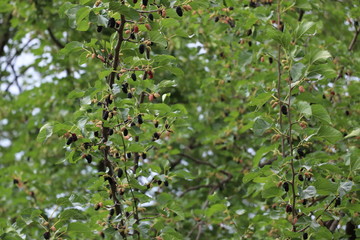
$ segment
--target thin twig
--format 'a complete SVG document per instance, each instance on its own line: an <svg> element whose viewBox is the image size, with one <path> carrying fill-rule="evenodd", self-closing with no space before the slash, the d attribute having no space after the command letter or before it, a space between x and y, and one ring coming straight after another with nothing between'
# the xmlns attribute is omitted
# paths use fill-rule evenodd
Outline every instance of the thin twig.
<svg viewBox="0 0 360 240"><path fill-rule="evenodd" d="M354 36L348 48L348 51L352 51L354 47L357 40L358 36L360 32L360 25L357 29L355 25L355 31Z"/></svg>
<svg viewBox="0 0 360 240"><path fill-rule="evenodd" d="M49 33L50 37L53 41L60 49L64 48L64 44L61 43L55 36L52 31L50 27L48 27L47 30Z"/></svg>
<svg viewBox="0 0 360 240"><path fill-rule="evenodd" d="M282 114L281 110L282 104L280 100L281 100L281 78L282 74L281 69L281 47L279 43L278 47L277 66L278 77L277 86L277 98L278 98L280 102L279 107L279 121L280 129L281 133L283 131ZM281 4L281 0L278 0L277 5L277 24L279 28L281 21L281 10L280 8ZM281 140L282 156L285 157L285 141L284 136L285 135L281 134Z"/></svg>
<svg viewBox="0 0 360 240"><path fill-rule="evenodd" d="M187 189L183 192L181 193L179 197L182 197L187 193L191 191L197 190L203 188L207 188L214 187L214 185L206 184L208 185L200 185L191 187Z"/></svg>

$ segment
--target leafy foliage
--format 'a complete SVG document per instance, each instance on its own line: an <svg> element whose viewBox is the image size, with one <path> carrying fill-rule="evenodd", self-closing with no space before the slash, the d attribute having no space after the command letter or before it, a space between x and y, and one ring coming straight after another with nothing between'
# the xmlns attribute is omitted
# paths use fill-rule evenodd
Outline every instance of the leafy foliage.
<svg viewBox="0 0 360 240"><path fill-rule="evenodd" d="M360 165L359 136L360 87L359 78L359 5L352 1L333 2L319 1L170 1L166 0L116 1L111 0L47 1L15 1L3 0L0 12L2 22L0 39L2 107L0 111L1 137L0 189L2 193L0 228L1 239L49 238L56 239L275 239L334 239L359 237L359 173ZM30 56L33 62L24 60Z"/></svg>

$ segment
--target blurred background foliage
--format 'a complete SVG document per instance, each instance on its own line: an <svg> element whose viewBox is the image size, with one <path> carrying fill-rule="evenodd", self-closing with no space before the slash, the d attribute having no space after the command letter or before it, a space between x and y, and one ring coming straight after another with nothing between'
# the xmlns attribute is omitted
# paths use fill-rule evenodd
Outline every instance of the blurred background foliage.
<svg viewBox="0 0 360 240"><path fill-rule="evenodd" d="M153 84L158 84L163 80L175 80L171 85L162 88L157 102L182 109L175 119L168 136L147 153L148 165L151 170L169 182L169 186L153 187L152 199L171 208L173 215L150 206L148 211L157 213L150 227L157 230L146 232L141 239L209 239L302 239L305 231L310 239L336 239L359 236L359 177L360 161L359 140L360 84L359 79L360 45L356 37L359 33L360 7L357 1L281 1L281 20L284 24L282 33L276 29L277 13L277 1L201 0L187 1L149 0L168 8L167 19L154 12L153 30L165 35L165 44L157 44L151 48L153 56L174 56L173 65L159 64ZM95 211L93 206L100 201L111 204L104 194L98 192L97 187L105 184L97 180L97 163L90 165L83 160L69 162L69 149L62 134L65 128L70 129L85 112L81 97L92 96L89 89L101 86L102 96L107 93L104 78L108 73L99 59L90 57L81 48L72 46L70 42L79 42L101 55L101 49L110 49L114 31L105 27L100 34L96 30L103 18L91 16L80 19L78 11L87 7L98 17L95 1L0 0L0 81L1 87L0 130L0 235L2 239L40 239L54 223L57 229L52 239L101 239L104 232L106 239L121 239L121 235L105 224L108 211ZM291 194L281 188L282 182L291 181L292 175L288 157L291 151L289 139L285 139L284 156L281 149L279 101L274 107L278 93L277 80L278 76L277 59L281 48L281 79L280 96L288 100L290 77L300 77L291 92L292 138L295 160L296 179L301 175L306 181L296 180L297 193L296 201L299 217L295 220L285 212L286 205L291 204ZM42 126L50 122L62 123L62 129L44 142L36 140ZM184 17L176 16L174 6L190 5L192 9L184 12ZM132 57L137 49L137 44L125 43L123 47ZM312 24L302 36L296 35L306 23ZM283 129L288 134L289 125L286 117L282 115ZM150 115L149 122L144 128L153 131ZM295 221L298 233L291 231ZM305 152L305 157L300 156L299 149ZM96 162L102 157L95 154ZM339 197L341 203L334 205ZM140 31L147 32L142 25ZM134 8L140 9L138 2Z"/></svg>

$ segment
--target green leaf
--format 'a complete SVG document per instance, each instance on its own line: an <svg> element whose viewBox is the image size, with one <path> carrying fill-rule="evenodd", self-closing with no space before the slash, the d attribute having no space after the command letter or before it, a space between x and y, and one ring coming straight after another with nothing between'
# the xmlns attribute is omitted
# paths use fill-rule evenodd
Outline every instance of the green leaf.
<svg viewBox="0 0 360 240"><path fill-rule="evenodd" d="M178 204L174 202L168 207L169 209L169 210L175 213L176 213L179 218L179 220L184 220L185 218L184 212L183 211L179 204Z"/></svg>
<svg viewBox="0 0 360 240"><path fill-rule="evenodd" d="M87 20L88 17L91 10L91 8L87 6L81 8L77 11L76 16L76 24L79 25L83 20Z"/></svg>
<svg viewBox="0 0 360 240"><path fill-rule="evenodd" d="M254 106L261 107L263 105L271 98L272 94L271 92L265 92L267 93L262 93L256 96L252 97L252 99L250 101L249 106Z"/></svg>
<svg viewBox="0 0 360 240"><path fill-rule="evenodd" d="M342 139L343 137L342 133L336 129L329 126L321 126L319 130L318 131L317 136L323 138L333 144L334 144L338 141Z"/></svg>
<svg viewBox="0 0 360 240"><path fill-rule="evenodd" d="M334 183L327 179L321 178L318 179L317 178L313 185L315 186L318 194L321 195L326 195L335 194L338 188L336 183Z"/></svg>
<svg viewBox="0 0 360 240"><path fill-rule="evenodd" d="M63 220L71 220L69 219L76 220L86 220L87 218L81 210L72 208L74 209L67 209L62 212L60 216L60 219Z"/></svg>
<svg viewBox="0 0 360 240"><path fill-rule="evenodd" d="M255 121L254 125L253 126L253 130L256 136L261 136L265 131L271 127L271 124L266 121L265 120L261 118L257 118Z"/></svg>
<svg viewBox="0 0 360 240"><path fill-rule="evenodd" d="M313 52L311 52L310 63L311 64L323 63L328 59L332 57L330 53L328 51L324 50L313 50Z"/></svg>
<svg viewBox="0 0 360 240"><path fill-rule="evenodd" d="M250 181L259 176L260 176L261 173L259 172L252 172L245 174L245 176L243 178L243 182L246 183Z"/></svg>
<svg viewBox="0 0 360 240"><path fill-rule="evenodd" d="M302 101L298 101L296 105L300 114L302 114L306 117L308 118L312 116L312 110L311 106L308 102Z"/></svg>
<svg viewBox="0 0 360 240"><path fill-rule="evenodd" d="M332 124L331 119L327 111L322 105L318 104L313 104L312 106L311 104L312 115L316 118L325 123Z"/></svg>
<svg viewBox="0 0 360 240"><path fill-rule="evenodd" d="M160 236L165 240L183 240L184 238L181 234L171 227L170 226L166 226L163 230L162 228L162 232Z"/></svg>
<svg viewBox="0 0 360 240"><path fill-rule="evenodd" d="M261 191L261 194L263 198L271 198L279 196L283 194L283 190L282 189L275 186L273 187L267 188Z"/></svg>
<svg viewBox="0 0 360 240"><path fill-rule="evenodd" d="M77 89L75 89L69 93L68 96L69 99L80 98L84 96L85 92L81 90Z"/></svg>
<svg viewBox="0 0 360 240"><path fill-rule="evenodd" d="M259 162L264 155L270 152L278 147L278 144L273 144L275 145L267 146L262 146L256 153L256 154L253 159L253 165L254 167L258 166Z"/></svg>
<svg viewBox="0 0 360 240"><path fill-rule="evenodd" d="M166 206L167 204L168 203L172 201L173 200L173 196L167 193L162 193L157 197L157 201L160 205L161 206Z"/></svg>
<svg viewBox="0 0 360 240"><path fill-rule="evenodd" d="M87 226L89 225L84 223L78 222L71 222L73 223L69 223L67 230L69 232L86 233L90 233L93 231Z"/></svg>
<svg viewBox="0 0 360 240"><path fill-rule="evenodd" d="M340 185L338 189L338 190L340 197L342 197L346 194L350 192L354 184L352 181L347 181L349 182L344 182L340 183Z"/></svg>
<svg viewBox="0 0 360 240"><path fill-rule="evenodd" d="M349 134L345 136L345 139L352 137L356 137L360 136L360 128L358 128L353 130L349 133Z"/></svg>
<svg viewBox="0 0 360 240"><path fill-rule="evenodd" d="M165 38L164 37L161 32L157 31L150 31L149 33L149 37L151 41L157 43L163 47L166 47L167 46L167 42Z"/></svg>
<svg viewBox="0 0 360 240"><path fill-rule="evenodd" d="M68 43L64 48L60 50L59 54L62 55L66 55L70 53L74 53L78 51L82 50L83 46L83 44L79 42L75 41Z"/></svg>
<svg viewBox="0 0 360 240"><path fill-rule="evenodd" d="M295 82L299 80L300 80L300 79L303 75L305 69L305 65L301 63L297 63L295 64L291 67L290 74L293 82Z"/></svg>
<svg viewBox="0 0 360 240"><path fill-rule="evenodd" d="M314 22L308 22L305 21L301 22L295 30L294 36L296 40L299 39L311 29L315 24Z"/></svg>
<svg viewBox="0 0 360 240"><path fill-rule="evenodd" d="M139 14L135 9L127 7L127 6L118 2L111 1L109 5L109 9L116 12L120 12L119 13L124 15L127 19L136 21L139 20Z"/></svg>
<svg viewBox="0 0 360 240"><path fill-rule="evenodd" d="M49 123L46 123L45 125L41 127L36 140L38 141L36 142L39 142L44 143L48 138L52 136L53 132L53 124Z"/></svg>
<svg viewBox="0 0 360 240"><path fill-rule="evenodd" d="M213 205L209 208L206 210L206 213L207 217L210 217L215 214L221 212L225 211L228 208L223 204L215 204Z"/></svg>
<svg viewBox="0 0 360 240"><path fill-rule="evenodd" d="M314 186L310 186L308 187L304 190L302 191L302 195L301 195L303 199L306 199L311 198L316 196L317 192L315 187Z"/></svg>

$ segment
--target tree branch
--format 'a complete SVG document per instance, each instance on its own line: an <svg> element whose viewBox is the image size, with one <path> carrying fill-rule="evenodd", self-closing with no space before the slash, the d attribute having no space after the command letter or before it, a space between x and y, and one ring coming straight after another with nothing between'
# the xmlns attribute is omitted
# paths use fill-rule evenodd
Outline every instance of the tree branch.
<svg viewBox="0 0 360 240"><path fill-rule="evenodd" d="M360 26L357 28L355 25L355 31L354 36L348 48L348 51L352 51L354 47L357 40L358 36L360 32Z"/></svg>
<svg viewBox="0 0 360 240"><path fill-rule="evenodd" d="M6 19L2 24L2 25L4 28L4 32L2 33L2 37L0 39L0 56L3 56L4 54L4 48L7 44L10 38L10 33L11 33L10 29L11 25L10 20L11 20L13 16L11 12Z"/></svg>
<svg viewBox="0 0 360 240"><path fill-rule="evenodd" d="M55 36L52 31L50 27L48 27L47 30L49 33L50 37L55 44L61 49L65 47Z"/></svg>
<svg viewBox="0 0 360 240"><path fill-rule="evenodd" d="M111 89L115 79L116 73L117 68L120 62L120 51L123 40L124 42L123 32L125 25L126 22L125 17L124 15L121 15L121 22L119 28L118 30L117 28L118 35L118 39L114 52L114 60L112 68L113 68L113 72L108 76L108 82Z"/></svg>

